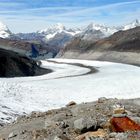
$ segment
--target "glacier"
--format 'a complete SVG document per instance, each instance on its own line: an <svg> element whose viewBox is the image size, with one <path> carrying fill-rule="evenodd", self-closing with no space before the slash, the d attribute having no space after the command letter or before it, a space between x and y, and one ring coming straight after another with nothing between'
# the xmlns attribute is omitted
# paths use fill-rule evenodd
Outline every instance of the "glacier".
<svg viewBox="0 0 140 140"><path fill-rule="evenodd" d="M15 119L21 115L26 115L34 111L45 111L65 106L68 102L73 101L78 102L76 103L88 102L96 100L100 97L115 98L121 98L125 99L132 98L139 98L140 94L140 85L139 87L140 79L140 67L125 64L99 61L80 60L68 59L51 59L47 60L42 60L42 68L49 68L53 70L53 72L45 75L32 77L10 78L0 78L0 123L8 123ZM87 74L90 70L85 66L90 66L96 68L99 72ZM72 65L76 63L77 64L81 64L84 66L76 65Z"/></svg>

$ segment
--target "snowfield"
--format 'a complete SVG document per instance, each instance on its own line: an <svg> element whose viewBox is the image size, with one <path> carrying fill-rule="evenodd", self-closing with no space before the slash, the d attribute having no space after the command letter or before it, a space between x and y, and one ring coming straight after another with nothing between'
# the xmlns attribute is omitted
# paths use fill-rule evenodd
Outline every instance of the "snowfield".
<svg viewBox="0 0 140 140"><path fill-rule="evenodd" d="M107 62L92 61L84 60L60 59L51 59L50 62L46 60L42 61L42 67L49 68L53 70L53 72L42 76L31 77L9 78L0 78L0 122L4 123L9 122L14 119L19 115L28 114L33 111L46 111L50 109L58 108L66 105L69 101L74 101L78 103L92 101L97 99L100 97L104 97L131 98L136 98L140 97L140 85L139 87L140 79L140 68L135 66L123 64ZM91 66L96 68L99 72L88 74L90 69L86 67L82 67L78 65L71 65L71 63L78 63L82 64L86 66Z"/></svg>

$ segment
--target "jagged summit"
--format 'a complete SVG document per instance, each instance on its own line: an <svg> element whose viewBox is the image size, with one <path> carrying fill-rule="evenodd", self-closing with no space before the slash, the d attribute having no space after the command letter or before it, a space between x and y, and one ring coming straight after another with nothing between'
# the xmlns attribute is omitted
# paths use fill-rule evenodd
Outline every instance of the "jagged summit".
<svg viewBox="0 0 140 140"><path fill-rule="evenodd" d="M9 38L11 34L11 31L9 29L4 23L0 22L0 37L3 38Z"/></svg>
<svg viewBox="0 0 140 140"><path fill-rule="evenodd" d="M74 29L74 28L69 29L65 27L62 23L58 23L56 24L51 26L45 29L43 29L39 31L36 32L40 33L45 34L50 34L63 33L61 32L65 33L64 32L69 34L74 35L79 32L76 32L80 30L77 28Z"/></svg>
<svg viewBox="0 0 140 140"><path fill-rule="evenodd" d="M56 24L51 26L47 28L43 29L37 32L40 33L46 33L47 32L52 33L58 31L56 32L61 31L62 31L66 29L64 25L60 23L58 23Z"/></svg>
<svg viewBox="0 0 140 140"><path fill-rule="evenodd" d="M84 29L87 30L100 31L101 32L106 36L113 34L113 33L118 31L117 28L113 27L109 27L103 24L91 23L87 26L88 27Z"/></svg>
<svg viewBox="0 0 140 140"><path fill-rule="evenodd" d="M105 25L103 24L98 24L94 22L90 23L87 27L87 28L97 30L99 30L105 27Z"/></svg>
<svg viewBox="0 0 140 140"><path fill-rule="evenodd" d="M65 30L65 26L61 23L56 23L58 24L54 25L55 28L59 30Z"/></svg>
<svg viewBox="0 0 140 140"><path fill-rule="evenodd" d="M72 37L78 33L79 33L78 29L67 29L63 24L59 23L55 24L57 25L53 25L45 29L39 31L36 33L43 34L45 36L44 40L47 41L52 39L56 37L58 38L57 35L62 36L68 36Z"/></svg>
<svg viewBox="0 0 140 140"><path fill-rule="evenodd" d="M0 23L0 37L2 38L6 38L22 40L30 41L37 41L42 43L43 44L47 44L47 46L55 47L57 48L61 48L63 47L76 37L78 37L84 40L94 41L92 42L94 42L98 40L109 36L121 30L126 30L134 28L138 26L140 26L140 21L138 20L136 20L131 23L124 26L117 27L112 27L108 25L101 24L97 24L96 22L91 23L87 26L84 28L68 28L62 24L60 23L55 24L48 27L39 31L38 31L31 33L23 33L15 34L11 33L7 26L2 23Z"/></svg>
<svg viewBox="0 0 140 140"><path fill-rule="evenodd" d="M128 24L123 27L123 30L126 30L134 28L140 26L140 21L137 19L132 22Z"/></svg>

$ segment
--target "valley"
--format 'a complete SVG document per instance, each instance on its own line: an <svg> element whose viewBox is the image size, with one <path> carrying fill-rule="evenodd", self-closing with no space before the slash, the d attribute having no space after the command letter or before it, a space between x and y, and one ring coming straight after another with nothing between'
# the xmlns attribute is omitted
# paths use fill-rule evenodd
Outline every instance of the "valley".
<svg viewBox="0 0 140 140"><path fill-rule="evenodd" d="M138 128L134 130L140 129L139 123L140 123L139 97L140 89L139 82L140 84L140 56L140 21L136 19L132 22L121 26L110 26L102 24L92 23L84 27L70 28L66 27L61 23L48 27L44 29L29 33L14 33L4 24L0 22L0 140L29 140L33 139L38 140L88 140L93 138L88 136L86 139L79 138L86 134L106 131L107 130L105 138L100 140L112 140L113 136L115 140L125 140L128 138L135 137L139 139L139 134L134 134L130 132L118 133L112 134L114 130L110 130L110 126L105 126L112 117L118 118L127 117L127 115L135 121ZM114 114L115 108L119 108L124 113Z"/></svg>
<svg viewBox="0 0 140 140"><path fill-rule="evenodd" d="M104 96L110 98L135 98L139 97L140 90L139 86L140 78L139 80L140 69L139 67L130 65L113 63L109 62L92 61L84 60L62 59L51 59L50 62L46 60L42 60L42 67L51 69L54 72L41 76L30 77L10 78L12 79L5 78L1 78L0 81L1 95L0 93L1 103L1 107L0 105L1 110L0 114L1 118L1 124L5 122L9 122L13 120L17 117L21 115L26 115L34 111L43 111L56 108L62 107L66 105L70 101L75 101L78 103L92 101ZM93 73L89 73L90 69L86 66L90 66L98 70L97 72ZM72 64L76 62L77 66ZM81 63L82 67L79 65Z"/></svg>

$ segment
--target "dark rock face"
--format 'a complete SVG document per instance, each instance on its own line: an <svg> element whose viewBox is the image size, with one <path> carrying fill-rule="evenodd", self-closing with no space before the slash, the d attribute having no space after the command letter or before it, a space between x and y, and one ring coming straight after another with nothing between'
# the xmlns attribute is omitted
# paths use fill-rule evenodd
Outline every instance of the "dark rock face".
<svg viewBox="0 0 140 140"><path fill-rule="evenodd" d="M1 49L0 50L0 77L11 77L28 76L32 76L44 74L52 71L50 70L41 69L39 66L37 66L36 62L32 60L27 58L27 57L22 56L13 52Z"/></svg>

